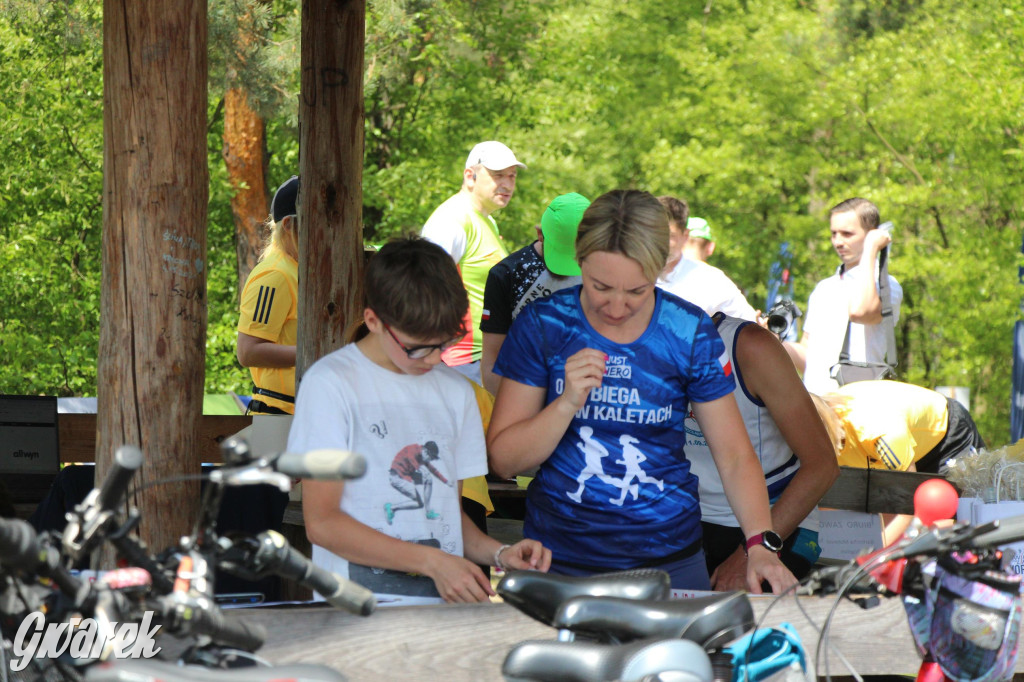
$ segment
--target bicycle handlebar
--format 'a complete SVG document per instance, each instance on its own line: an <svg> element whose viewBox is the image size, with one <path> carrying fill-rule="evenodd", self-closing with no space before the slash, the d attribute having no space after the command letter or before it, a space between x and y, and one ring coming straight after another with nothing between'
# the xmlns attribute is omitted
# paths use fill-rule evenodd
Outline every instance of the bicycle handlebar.
<svg viewBox="0 0 1024 682"><path fill-rule="evenodd" d="M108 471L98 495L97 502L100 511L115 511L126 497L128 486L137 470L141 467L143 460L143 453L138 447L131 445L124 445L115 452L111 469Z"/></svg>
<svg viewBox="0 0 1024 682"><path fill-rule="evenodd" d="M332 605L363 616L369 615L376 609L376 599L373 592L358 584L315 565L303 555L292 547L282 535L274 531L267 531L259 536L260 545L255 562L269 565L273 572L319 593Z"/></svg>
<svg viewBox="0 0 1024 682"><path fill-rule="evenodd" d="M319 449L303 453L283 452L272 460L271 465L274 470L295 478L305 478L321 480L347 480L360 478L365 473L367 466L365 458L358 453L337 449Z"/></svg>
<svg viewBox="0 0 1024 682"><path fill-rule="evenodd" d="M236 647L250 652L255 651L261 647L265 640L267 635L266 629L261 625L256 623L250 623L240 619L227 619L219 609L215 607L208 609L200 609L192 608L186 609L187 613L182 614L189 623L191 633L209 636L214 641L224 645Z"/></svg>
<svg viewBox="0 0 1024 682"><path fill-rule="evenodd" d="M36 532L32 526L26 522L15 519L0 519L0 565L6 565L16 570L33 571L40 562L40 550Z"/></svg>
<svg viewBox="0 0 1024 682"><path fill-rule="evenodd" d="M897 593L902 579L902 567L898 565L908 560L934 557L951 553L984 551L995 547L1024 539L1024 515L997 520L980 526L960 524L947 528L928 528L913 537L908 537L890 546L853 560L847 564L816 570L807 577L798 594L817 594L828 593L846 586L846 593L876 593L880 586Z"/></svg>
<svg viewBox="0 0 1024 682"><path fill-rule="evenodd" d="M0 564L25 573L34 573L51 579L64 594L72 598L77 605L83 605L90 597L89 585L79 580L62 564L60 555L49 543L42 541L32 526L25 521L17 519L0 519Z"/></svg>

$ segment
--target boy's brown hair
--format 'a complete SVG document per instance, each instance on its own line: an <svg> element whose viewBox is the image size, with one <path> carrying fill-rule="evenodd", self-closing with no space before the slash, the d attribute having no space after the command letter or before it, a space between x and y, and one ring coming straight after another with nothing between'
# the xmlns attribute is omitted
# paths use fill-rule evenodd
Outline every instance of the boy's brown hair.
<svg viewBox="0 0 1024 682"><path fill-rule="evenodd" d="M386 244L368 262L364 279L365 306L373 310L380 319L391 327L418 339L451 339L466 333L465 318L470 302L452 257L439 246L420 237L410 236L395 239Z"/></svg>

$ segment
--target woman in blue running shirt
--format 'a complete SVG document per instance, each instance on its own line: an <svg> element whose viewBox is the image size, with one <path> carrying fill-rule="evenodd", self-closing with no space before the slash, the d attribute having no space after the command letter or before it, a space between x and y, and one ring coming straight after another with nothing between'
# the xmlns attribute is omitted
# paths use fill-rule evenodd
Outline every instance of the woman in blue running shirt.
<svg viewBox="0 0 1024 682"><path fill-rule="evenodd" d="M502 378L488 435L491 469L501 477L540 467L528 491L524 535L540 540L553 551L552 572L580 575L652 566L669 572L675 589L710 589L702 544L697 480L684 453L684 421L690 413L699 421L725 485L725 491L748 541L747 583L752 592L760 593L763 579L778 593L796 581L777 556L765 481L734 399L729 356L710 318L702 310L654 286L668 256L668 220L664 209L650 193L634 190L615 190L592 202L580 223L576 246L583 282L528 305L515 320L494 367Z"/></svg>

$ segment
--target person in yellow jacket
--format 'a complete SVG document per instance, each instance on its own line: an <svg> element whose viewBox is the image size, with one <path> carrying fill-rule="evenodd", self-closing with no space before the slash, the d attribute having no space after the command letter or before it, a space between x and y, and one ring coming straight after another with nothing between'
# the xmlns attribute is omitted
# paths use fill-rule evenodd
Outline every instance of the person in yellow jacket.
<svg viewBox="0 0 1024 682"><path fill-rule="evenodd" d="M960 454L986 447L968 410L958 402L932 390L911 384L887 380L852 382L833 392L812 397L836 449L839 464L844 466L944 474L947 462ZM890 543L901 535L909 523L909 515L883 515L885 544Z"/></svg>
<svg viewBox="0 0 1024 682"><path fill-rule="evenodd" d="M837 390L818 397L816 404L837 449L839 464L845 466L934 473L942 473L948 460L964 452L984 447L984 442L970 414L960 403L935 391L908 383L885 380L853 382Z"/></svg>
<svg viewBox="0 0 1024 682"><path fill-rule="evenodd" d="M236 355L241 365L250 369L254 385L247 414L294 414L298 286L297 263L298 254L297 237L298 224L296 204L300 178L293 176L278 188L273 199L270 219L271 235L258 263L249 274L241 296L239 323L237 329Z"/></svg>

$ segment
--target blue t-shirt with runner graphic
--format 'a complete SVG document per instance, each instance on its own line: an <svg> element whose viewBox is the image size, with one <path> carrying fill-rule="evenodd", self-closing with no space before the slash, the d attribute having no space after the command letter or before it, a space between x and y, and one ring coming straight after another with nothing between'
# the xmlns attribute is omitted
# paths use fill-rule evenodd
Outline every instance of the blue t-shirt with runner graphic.
<svg viewBox="0 0 1024 682"><path fill-rule="evenodd" d="M580 305L579 285L528 305L515 320L494 367L497 375L546 390L546 405L563 392L565 361L588 346L608 354L605 377L576 415L553 453L541 466L528 492L524 534L550 546L557 561L601 569L626 569L653 562L687 548L701 538L697 484L684 453L684 421L689 411L689 401L709 402L733 392L729 355L710 318L700 309L671 294L655 289L655 308L648 329L634 342L620 345L605 338L588 323Z"/></svg>

